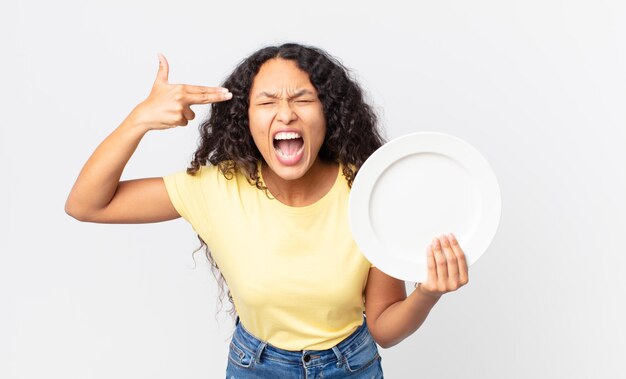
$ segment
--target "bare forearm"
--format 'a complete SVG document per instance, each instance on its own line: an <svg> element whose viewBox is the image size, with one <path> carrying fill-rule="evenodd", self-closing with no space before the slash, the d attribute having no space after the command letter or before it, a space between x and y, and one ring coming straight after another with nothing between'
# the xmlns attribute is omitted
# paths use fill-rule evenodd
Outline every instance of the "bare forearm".
<svg viewBox="0 0 626 379"><path fill-rule="evenodd" d="M376 320L377 342L384 348L388 348L397 344L415 332L421 326L440 297L433 297L422 293L419 289L415 289L405 300L397 302L388 307Z"/></svg>
<svg viewBox="0 0 626 379"><path fill-rule="evenodd" d="M101 209L109 204L115 193L124 168L148 129L136 123L129 116L97 147L83 167L68 197L65 207L66 212L76 214Z"/></svg>

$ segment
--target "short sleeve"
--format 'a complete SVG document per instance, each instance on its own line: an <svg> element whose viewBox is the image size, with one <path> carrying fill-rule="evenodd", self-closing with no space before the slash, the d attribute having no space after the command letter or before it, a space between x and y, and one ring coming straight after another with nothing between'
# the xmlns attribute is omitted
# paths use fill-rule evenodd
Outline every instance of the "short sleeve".
<svg viewBox="0 0 626 379"><path fill-rule="evenodd" d="M194 176L187 174L185 169L177 172L162 177L163 178L167 192L174 207L183 218L191 223L193 218L192 211L193 207L194 197L197 192L198 178Z"/></svg>

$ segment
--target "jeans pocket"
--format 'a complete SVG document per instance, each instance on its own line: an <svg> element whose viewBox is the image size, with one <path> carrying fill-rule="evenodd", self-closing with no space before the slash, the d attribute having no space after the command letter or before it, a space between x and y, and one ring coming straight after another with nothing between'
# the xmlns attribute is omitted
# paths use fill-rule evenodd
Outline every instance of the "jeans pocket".
<svg viewBox="0 0 626 379"><path fill-rule="evenodd" d="M254 358L253 354L242 348L237 346L232 340L229 346L229 352L228 357L231 362L236 365L243 368L249 368L252 364Z"/></svg>
<svg viewBox="0 0 626 379"><path fill-rule="evenodd" d="M375 342L370 338L369 338L355 349L349 352L343 354L345 359L345 367L348 372L353 373L364 370L380 360L380 356Z"/></svg>

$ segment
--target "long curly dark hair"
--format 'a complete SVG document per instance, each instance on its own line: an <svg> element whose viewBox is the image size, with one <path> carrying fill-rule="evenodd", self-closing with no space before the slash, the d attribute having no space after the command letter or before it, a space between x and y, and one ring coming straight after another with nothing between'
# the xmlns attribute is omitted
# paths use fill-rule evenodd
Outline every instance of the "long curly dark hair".
<svg viewBox="0 0 626 379"><path fill-rule="evenodd" d="M261 190L266 190L257 170L257 163L263 159L253 140L249 127L248 112L250 91L253 81L261 66L270 59L278 58L294 61L300 69L308 73L310 81L317 91L322 104L326 122L326 134L318 156L324 161L340 163L349 186L351 185L360 167L371 154L384 143L373 108L365 102L362 90L347 68L324 50L314 47L293 43L287 43L279 46L264 47L243 60L227 78L221 86L229 89L233 96L231 100L212 104L209 118L200 124L200 143L186 172L192 176L207 162L217 167L226 178L230 179L238 172L245 175L249 182ZM201 245L194 253L203 248L220 288L219 302L222 304L224 279L204 240L198 235ZM229 289L228 296L231 306L230 314L235 318L236 312L231 294Z"/></svg>

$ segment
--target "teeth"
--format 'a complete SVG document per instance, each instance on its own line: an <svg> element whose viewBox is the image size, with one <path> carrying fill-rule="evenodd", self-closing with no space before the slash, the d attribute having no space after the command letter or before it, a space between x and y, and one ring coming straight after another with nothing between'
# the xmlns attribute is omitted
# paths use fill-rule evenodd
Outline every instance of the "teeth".
<svg viewBox="0 0 626 379"><path fill-rule="evenodd" d="M293 132L280 132L275 135L274 139L279 140L283 140L292 139L301 138L301 135L299 133Z"/></svg>

